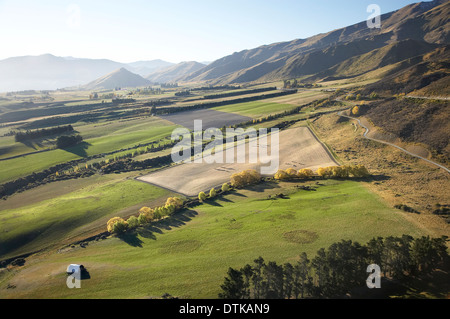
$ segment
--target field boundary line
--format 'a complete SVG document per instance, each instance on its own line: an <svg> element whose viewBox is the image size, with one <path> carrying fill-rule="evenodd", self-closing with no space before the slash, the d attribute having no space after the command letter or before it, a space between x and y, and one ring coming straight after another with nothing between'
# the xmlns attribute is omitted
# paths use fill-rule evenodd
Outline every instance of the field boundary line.
<svg viewBox="0 0 450 319"><path fill-rule="evenodd" d="M328 145L321 141L314 129L313 125L312 124L308 119L307 122L307 126L310 131L314 137L324 148L330 157L339 167L340 163L340 161L335 154L330 148Z"/></svg>

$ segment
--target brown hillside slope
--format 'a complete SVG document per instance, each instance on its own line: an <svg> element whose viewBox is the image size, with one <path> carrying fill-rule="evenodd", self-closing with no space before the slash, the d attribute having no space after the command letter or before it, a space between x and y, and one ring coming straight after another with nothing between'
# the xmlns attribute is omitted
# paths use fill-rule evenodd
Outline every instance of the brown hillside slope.
<svg viewBox="0 0 450 319"><path fill-rule="evenodd" d="M419 143L426 146L437 160L445 164L450 164L450 147L449 143L450 135L450 114L449 110L450 102L446 101L441 101L403 98L405 99L392 99L373 103L368 109L365 116L369 118L376 126L381 128L385 131L393 134L402 140L409 143Z"/></svg>
<svg viewBox="0 0 450 319"><path fill-rule="evenodd" d="M206 67L183 78L183 81L208 81L212 83L235 83L262 80L266 77L277 79L289 78L317 73L333 66L333 65L383 46L408 39L438 44L445 44L449 43L450 24L448 19L450 7L450 2L445 1L433 1L431 2L423 2L409 5L397 11L382 15L382 29L368 29L365 21L351 26L308 38L262 46L254 49L241 51L217 60ZM361 46L356 45L358 42Z"/></svg>

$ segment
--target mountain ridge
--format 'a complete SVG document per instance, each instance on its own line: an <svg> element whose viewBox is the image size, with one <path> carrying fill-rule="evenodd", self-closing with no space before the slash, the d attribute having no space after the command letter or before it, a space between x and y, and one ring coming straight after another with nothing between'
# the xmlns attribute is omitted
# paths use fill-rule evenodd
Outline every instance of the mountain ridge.
<svg viewBox="0 0 450 319"><path fill-rule="evenodd" d="M450 14L450 5L449 1L436 0L431 2L422 2L409 5L399 10L381 15L382 25L381 29L369 29L365 21L353 25L310 37L311 38L276 43L234 53L215 61L206 67L182 79L186 82L193 82L208 81L212 84L231 84L245 82L263 81L269 79L283 79L315 74L324 70L324 63L331 67L329 58L333 58L332 50L342 51L356 42L371 44L374 49L408 39L443 45L449 42L450 24L447 18ZM363 53L360 47L355 46L357 51L348 53L346 59ZM336 64L346 60L343 55L339 60ZM303 69L299 66L309 64L309 68Z"/></svg>
<svg viewBox="0 0 450 319"><path fill-rule="evenodd" d="M131 87L135 87L146 86L151 84L151 82L137 74L133 73L129 71L124 67L123 67L108 74L81 87L82 89L87 90L92 90L107 89L109 90L118 88Z"/></svg>

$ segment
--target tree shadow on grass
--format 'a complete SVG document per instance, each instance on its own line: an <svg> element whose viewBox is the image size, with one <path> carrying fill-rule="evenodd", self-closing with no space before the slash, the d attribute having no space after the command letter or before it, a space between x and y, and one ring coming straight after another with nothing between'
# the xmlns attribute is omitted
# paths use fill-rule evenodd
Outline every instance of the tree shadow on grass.
<svg viewBox="0 0 450 319"><path fill-rule="evenodd" d="M163 234L165 229L167 231L183 226L193 218L199 214L195 211L186 209L169 217L153 223L145 227L141 227L118 236L119 239L124 242L133 247L142 248L144 242L138 237L140 236L144 238L155 240L157 239L155 233L159 234Z"/></svg>
<svg viewBox="0 0 450 319"><path fill-rule="evenodd" d="M248 190L253 192L262 193L269 189L273 190L274 189L281 188L278 184L278 183L271 181L267 181L262 183L254 185L248 188Z"/></svg>
<svg viewBox="0 0 450 319"><path fill-rule="evenodd" d="M135 231L131 232L128 232L117 237L121 240L129 245L133 247L137 247L142 248L143 241L138 237L138 233Z"/></svg>
<svg viewBox="0 0 450 319"><path fill-rule="evenodd" d="M34 144L35 143L30 142L32 141L25 141L27 140L19 142L21 143L29 148L31 148L35 150L37 150L37 149Z"/></svg>
<svg viewBox="0 0 450 319"><path fill-rule="evenodd" d="M219 203L214 199L210 199L204 202L204 203L209 205L212 206L218 207L222 207L224 206Z"/></svg>
<svg viewBox="0 0 450 319"><path fill-rule="evenodd" d="M87 142L83 142L74 146L61 149L67 152L71 153L83 158L88 157L86 150L93 145Z"/></svg>
<svg viewBox="0 0 450 319"><path fill-rule="evenodd" d="M161 234L163 229L164 230L168 231L173 229L174 228L178 228L184 226L187 222L192 221L190 220L199 214L195 211L186 209L182 211L173 215L168 218L161 220L156 223L152 225L154 231L159 230Z"/></svg>
<svg viewBox="0 0 450 319"><path fill-rule="evenodd" d="M233 201L225 197L227 196L223 195L219 195L218 198L219 200L225 202L230 203L234 203Z"/></svg>
<svg viewBox="0 0 450 319"><path fill-rule="evenodd" d="M157 233L162 234L162 232L161 230L151 226L149 227L142 227L136 230L136 233L142 237L145 238L149 239L156 240L156 237L154 233Z"/></svg>
<svg viewBox="0 0 450 319"><path fill-rule="evenodd" d="M230 193L231 194L234 196L247 198L247 196L238 192L238 190L235 190Z"/></svg>

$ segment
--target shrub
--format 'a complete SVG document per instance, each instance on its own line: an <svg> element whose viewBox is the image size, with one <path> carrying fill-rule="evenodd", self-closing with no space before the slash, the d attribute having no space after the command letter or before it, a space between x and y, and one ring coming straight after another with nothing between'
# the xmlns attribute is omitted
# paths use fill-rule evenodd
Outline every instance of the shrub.
<svg viewBox="0 0 450 319"><path fill-rule="evenodd" d="M137 217L133 216L132 216L127 220L128 226L131 229L137 228L140 224L140 223Z"/></svg>
<svg viewBox="0 0 450 319"><path fill-rule="evenodd" d="M233 187L240 188L244 187L248 185L255 184L261 181L261 177L259 173L255 170L247 170L242 172L233 174L231 177L231 184Z"/></svg>
<svg viewBox="0 0 450 319"><path fill-rule="evenodd" d="M285 170L278 170L274 177L277 180L286 180L290 177L289 176Z"/></svg>
<svg viewBox="0 0 450 319"><path fill-rule="evenodd" d="M172 205L174 206L176 210L181 208L183 206L184 202L181 198L175 197L169 197L167 200L165 205L168 206L168 205Z"/></svg>
<svg viewBox="0 0 450 319"><path fill-rule="evenodd" d="M158 220L162 218L163 216L161 210L158 208L156 208L154 212L154 220Z"/></svg>
<svg viewBox="0 0 450 319"><path fill-rule="evenodd" d="M179 208L178 209L175 205L171 204L169 204L164 207L166 211L165 210L166 215L171 215L176 212Z"/></svg>
<svg viewBox="0 0 450 319"><path fill-rule="evenodd" d="M138 220L139 224L143 226L144 225L145 225L150 221L144 213L141 213L138 218Z"/></svg>
<svg viewBox="0 0 450 319"><path fill-rule="evenodd" d="M355 115L359 115L360 113L360 107L358 106L356 106L352 108L352 114Z"/></svg>
<svg viewBox="0 0 450 319"><path fill-rule="evenodd" d="M314 176L314 172L310 169L302 169L298 171L297 176L299 178L304 179L308 179L313 177Z"/></svg>
<svg viewBox="0 0 450 319"><path fill-rule="evenodd" d="M212 198L216 197L217 196L217 192L216 192L215 188L212 188L209 193L209 197Z"/></svg>
<svg viewBox="0 0 450 319"><path fill-rule="evenodd" d="M353 177L358 178L362 178L370 176L370 173L364 165L346 165L344 166L321 167L317 171L318 175L324 178L347 178L351 175Z"/></svg>
<svg viewBox="0 0 450 319"><path fill-rule="evenodd" d="M207 196L204 192L200 192L198 196L198 197L200 201L201 202L202 202L206 201L207 197Z"/></svg>
<svg viewBox="0 0 450 319"><path fill-rule="evenodd" d="M358 178L362 178L370 176L370 174L367 168L363 165L353 165L349 167L350 172L349 173Z"/></svg>
<svg viewBox="0 0 450 319"><path fill-rule="evenodd" d="M227 183L225 183L223 184L221 189L223 193L227 192L231 189L229 184Z"/></svg>
<svg viewBox="0 0 450 319"><path fill-rule="evenodd" d="M322 167L318 169L317 172L318 175L324 178L328 178L332 176L332 171L331 167L326 167L324 168Z"/></svg>
<svg viewBox="0 0 450 319"><path fill-rule="evenodd" d="M286 171L286 172L291 179L296 177L297 176L297 172L296 170L292 168L288 168Z"/></svg>
<svg viewBox="0 0 450 319"><path fill-rule="evenodd" d="M75 135L77 136L61 136L57 138L56 144L57 148L65 148L76 145L77 144L81 142L82 142L83 138L79 135Z"/></svg>
<svg viewBox="0 0 450 319"><path fill-rule="evenodd" d="M118 217L114 217L107 222L107 229L109 233L116 234L120 234L124 232L128 227L128 223L122 218Z"/></svg>
<svg viewBox="0 0 450 319"><path fill-rule="evenodd" d="M129 224L125 221L121 222L116 222L113 226L113 232L111 233L117 234L121 234L125 232L128 228Z"/></svg>
<svg viewBox="0 0 450 319"><path fill-rule="evenodd" d="M408 205L398 204L400 205L395 205L394 208L405 211L406 212L418 214L419 214L421 213L411 207L407 206Z"/></svg>
<svg viewBox="0 0 450 319"><path fill-rule="evenodd" d="M142 207L139 211L141 217L142 214L142 221L145 224L152 221L154 217L154 210L148 207Z"/></svg>

